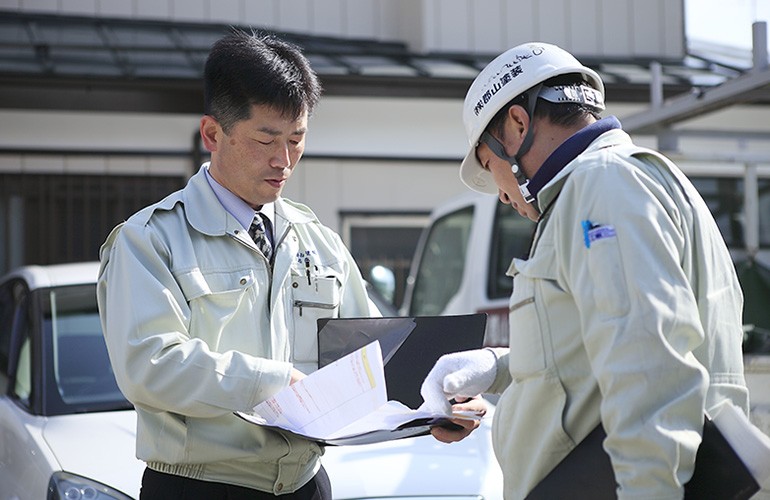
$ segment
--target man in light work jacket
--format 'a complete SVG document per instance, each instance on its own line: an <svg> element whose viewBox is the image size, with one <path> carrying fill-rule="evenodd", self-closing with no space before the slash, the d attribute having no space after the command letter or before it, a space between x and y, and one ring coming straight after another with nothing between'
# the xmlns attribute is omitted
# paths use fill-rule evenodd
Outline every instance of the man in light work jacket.
<svg viewBox="0 0 770 500"><path fill-rule="evenodd" d="M661 154L635 146L615 117L598 118L604 107L604 86L598 74L555 45L531 42L514 48L497 57L479 74L466 95L463 118L471 148L461 166L461 178L470 189L495 195L538 224L528 260L514 259L508 273L515 280L510 305L510 348L470 351L441 357L423 384L422 393L429 407L446 409L450 398L501 392L493 427L494 446L504 474L506 500L521 500L600 423L607 435L602 445L611 459L619 499L681 499L692 475L706 415L729 401L748 413L748 397L742 365L742 296L731 258L707 205L681 171ZM436 438L449 442L467 434L434 429ZM565 498L583 498L577 492L565 492Z"/></svg>
<svg viewBox="0 0 770 500"><path fill-rule="evenodd" d="M308 207L280 197L283 188L304 151L308 117L320 96L320 83L299 49L275 38L234 31L215 44L205 66L205 114L200 123L200 134L212 157L183 189L140 211L112 231L101 250L102 265L98 282L99 307L106 341L118 384L138 414L137 456L147 463L140 499L250 499L331 500L330 483L318 459L323 450L312 441L247 423L232 413L238 410L248 410L317 368L317 319L324 317L363 317L380 315L368 297L359 270L339 236L321 224Z"/></svg>

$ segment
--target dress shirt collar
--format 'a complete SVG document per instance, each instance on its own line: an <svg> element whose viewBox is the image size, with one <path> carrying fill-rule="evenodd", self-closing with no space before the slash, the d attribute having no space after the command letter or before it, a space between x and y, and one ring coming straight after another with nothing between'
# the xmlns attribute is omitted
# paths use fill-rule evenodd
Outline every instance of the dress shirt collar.
<svg viewBox="0 0 770 500"><path fill-rule="evenodd" d="M207 180L215 195L226 211L232 215L245 229L249 229L255 215L255 211L246 202L216 181L211 175L209 171L209 165L207 164L204 169ZM275 225L275 208L274 203L266 203L259 211L267 217L273 226Z"/></svg>

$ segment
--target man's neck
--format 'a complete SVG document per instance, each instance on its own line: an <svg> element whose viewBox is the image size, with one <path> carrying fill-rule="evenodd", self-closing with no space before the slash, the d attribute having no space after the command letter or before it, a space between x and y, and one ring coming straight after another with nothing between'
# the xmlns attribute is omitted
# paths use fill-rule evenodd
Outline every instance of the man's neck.
<svg viewBox="0 0 770 500"><path fill-rule="evenodd" d="M554 124L549 120L545 118L538 118L534 124L534 139L533 144L530 150L522 159L522 169L529 179L533 177L543 164L559 146L576 133L597 121L591 115L587 116L574 126L566 127Z"/></svg>

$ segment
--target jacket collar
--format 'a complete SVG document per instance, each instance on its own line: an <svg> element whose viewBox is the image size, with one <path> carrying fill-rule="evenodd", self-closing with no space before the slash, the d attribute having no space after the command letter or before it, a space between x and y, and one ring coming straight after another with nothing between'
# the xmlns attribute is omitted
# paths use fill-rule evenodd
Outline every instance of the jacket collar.
<svg viewBox="0 0 770 500"><path fill-rule="evenodd" d="M557 196L566 179L579 163L580 155L597 151L605 148L632 143L630 136L620 128L620 122L614 117L609 117L595 123L588 128L610 119L609 125L618 125L608 127L603 123L604 127L599 128L600 132L596 134L596 129L592 135L581 137L582 148L571 149L567 155L561 157L558 167L540 188L537 196L540 207L547 207ZM562 146L566 145L586 128L566 141ZM561 149L560 145L548 160ZM587 136L590 140L585 142Z"/></svg>
<svg viewBox="0 0 770 500"><path fill-rule="evenodd" d="M550 155L534 175L529 184L529 190L536 198L539 191L551 180L569 163L581 153L598 137L609 130L622 128L616 117L612 116L597 121L585 127L571 136Z"/></svg>
<svg viewBox="0 0 770 500"><path fill-rule="evenodd" d="M193 228L202 233L211 236L221 236L227 233L231 233L237 229L242 229L241 225L232 215L228 213L219 201L207 180L205 172L205 163L198 172L192 176L182 192L182 197L188 222ZM308 208L303 205L292 202L280 197L275 203L276 229L281 226L286 226L296 223L305 223L317 220L315 214Z"/></svg>

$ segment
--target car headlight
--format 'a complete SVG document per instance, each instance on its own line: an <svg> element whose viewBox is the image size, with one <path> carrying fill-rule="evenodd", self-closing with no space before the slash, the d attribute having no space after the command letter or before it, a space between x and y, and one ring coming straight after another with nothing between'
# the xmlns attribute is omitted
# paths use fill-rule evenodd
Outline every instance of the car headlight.
<svg viewBox="0 0 770 500"><path fill-rule="evenodd" d="M134 500L132 498L116 490L98 482L76 475L65 472L55 472L49 481L47 499L48 500Z"/></svg>

